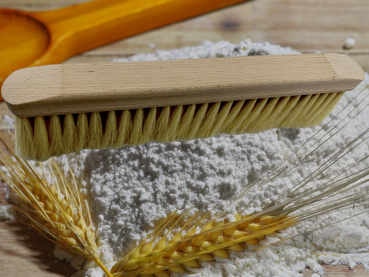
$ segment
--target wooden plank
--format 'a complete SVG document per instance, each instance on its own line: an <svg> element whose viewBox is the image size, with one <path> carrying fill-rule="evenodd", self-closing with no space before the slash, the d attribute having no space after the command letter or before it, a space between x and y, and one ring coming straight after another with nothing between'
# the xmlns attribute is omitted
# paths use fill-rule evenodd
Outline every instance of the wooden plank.
<svg viewBox="0 0 369 277"><path fill-rule="evenodd" d="M369 24L369 6L367 0L328 0L324 1L310 0L258 0L241 4L186 21L178 23L150 32L104 46L83 54L89 56L125 56L143 52L152 52L158 49L170 49L201 44L205 40L215 41L226 40L236 43L246 38L250 38L254 41L267 41L284 46L290 46L305 53L310 53L315 51L332 52L344 52L343 47L346 37L353 37L356 41L355 47L351 50L346 52L358 55L369 55L369 33L366 28ZM50 3L57 6L61 6L61 0L2 0L0 5L24 8L29 8L37 4L43 7L50 7ZM79 3L83 0L68 0L65 5Z"/></svg>
<svg viewBox="0 0 369 277"><path fill-rule="evenodd" d="M325 266L324 267L324 276L327 277L367 277L369 276L369 272L364 269L363 265L359 265L354 268L355 269L350 269L349 266L345 265L339 265L335 266L327 265ZM310 277L315 273L311 270L307 270L307 271L303 273L303 277Z"/></svg>
<svg viewBox="0 0 369 277"><path fill-rule="evenodd" d="M54 5L55 6L64 6L73 5L79 3L88 2L92 0L1 0L1 6L7 7L8 6L14 6L18 8L29 6L47 6L49 7Z"/></svg>
<svg viewBox="0 0 369 277"><path fill-rule="evenodd" d="M0 222L0 236L1 240L0 249L0 268L1 276L23 277L24 276L50 277L57 276L70 276L76 272L68 262L57 261L53 254L54 246L49 242L33 230L29 230L24 226L18 223L12 222Z"/></svg>
<svg viewBox="0 0 369 277"><path fill-rule="evenodd" d="M353 37L356 41L356 46L351 50L354 51L369 53L369 33L367 29L369 25L369 4L367 0L355 0L351 1L343 0L327 0L323 1L315 0L267 0L265 1L255 1L252 6L253 20L254 27L253 32L253 40L258 41L267 41L285 46L290 46L296 50L303 51L319 50L324 52L331 51L341 51L347 37Z"/></svg>
<svg viewBox="0 0 369 277"><path fill-rule="evenodd" d="M182 22L111 44L89 52L85 55L102 55L106 54L123 55L129 55L140 52L151 52L155 49L171 49L185 46L198 45L205 40L217 41L226 40L236 43L246 38L250 38L254 41L267 41L284 46L289 46L299 51L306 52L322 51L327 52L344 52L343 46L347 37L353 37L356 41L355 47L351 50L345 52L359 54L369 54L369 33L366 28L369 24L369 6L367 0L328 0L324 1L298 0L261 0L243 3L220 11L215 12L193 19ZM153 42L155 46L151 47Z"/></svg>
<svg viewBox="0 0 369 277"><path fill-rule="evenodd" d="M0 7L27 10L33 11L44 10L54 9L62 7L76 4L91 1L89 0L1 0L0 3Z"/></svg>
<svg viewBox="0 0 369 277"><path fill-rule="evenodd" d="M6 276L20 277L27 276L49 277L58 276L70 276L76 272L67 262L57 261L53 254L54 246L36 232L18 223L12 222L0 222L0 236L1 240L0 249L0 272L6 273ZM348 266L342 265L338 266L325 266L325 276L330 277L360 277L369 276L369 273L360 265L356 266L354 270L350 270ZM311 269L303 272L303 277L311 277L314 273Z"/></svg>

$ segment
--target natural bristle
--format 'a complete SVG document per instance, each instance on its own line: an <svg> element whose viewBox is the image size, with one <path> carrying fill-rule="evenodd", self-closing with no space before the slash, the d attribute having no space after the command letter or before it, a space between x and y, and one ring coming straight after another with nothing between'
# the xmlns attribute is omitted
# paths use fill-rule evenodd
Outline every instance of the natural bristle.
<svg viewBox="0 0 369 277"><path fill-rule="evenodd" d="M150 141L169 142L179 140L187 140L210 137L222 133L229 134L252 133L260 132L274 128L294 128L315 126L320 123L331 111L342 96L343 92L310 95L260 99L188 105L182 106L127 110L98 113L81 114L30 118L22 118L16 117L16 151L19 156L25 159L44 161L51 157L87 149L96 149L117 148L127 145L139 145Z"/></svg>

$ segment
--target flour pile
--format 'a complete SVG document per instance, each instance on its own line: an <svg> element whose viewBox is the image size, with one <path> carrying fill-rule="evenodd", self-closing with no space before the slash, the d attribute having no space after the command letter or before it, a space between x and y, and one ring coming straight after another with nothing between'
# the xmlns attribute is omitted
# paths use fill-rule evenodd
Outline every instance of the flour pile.
<svg viewBox="0 0 369 277"><path fill-rule="evenodd" d="M368 74L365 80L355 91L346 93L333 112L337 117L330 116L325 122L332 120L329 126L334 126L348 114L345 122L354 117L350 123L301 164L297 166L288 158L314 134L320 130L320 135L310 139L304 147L316 146L318 138L330 131L328 126L302 129L275 129L258 134L230 135L219 135L213 138L192 140L187 142L159 143L154 142L134 147L124 147L118 150L85 150L77 154L71 154L57 159L67 173L70 166L81 181L82 191L87 194L91 201L91 208L100 237L100 249L102 258L108 266L113 264L146 236L168 213L193 207L194 211L209 203L220 203L210 211L215 215L222 212L231 199L239 195L247 185L254 182L286 161L292 166L289 174L266 184L262 190L251 190L238 205L227 210L230 218L237 213L250 213L259 209L264 204L283 196L286 191L306 177L336 152L369 127L369 108L360 110L369 103L368 90L360 94L357 98L350 102L369 82ZM251 276L302 276L302 272L308 267L323 275L321 262L333 264L343 263L353 267L358 263L369 264L369 254L361 253L369 249L369 214L364 214L350 218L359 212L360 208L340 210L303 222L282 232L281 236L286 238L298 234L303 234L285 242L255 252L249 251L233 254L230 260L219 259L216 263L202 264L203 268L195 271L192 277ZM262 55L298 54L294 50L267 43L262 44L245 41L237 45L225 41L216 43L207 42L198 47L189 47L168 51L158 51L153 54L140 54L127 59L131 61L204 58ZM369 153L369 139L362 144L311 183L313 187L320 185L333 176ZM78 274L95 277L102 276L100 269L91 269ZM345 218L350 219L328 227L304 234L304 231L325 226ZM369 161L363 161L362 166L369 167ZM57 250L58 257L64 256ZM347 105L345 112L339 112ZM329 253L340 253L333 256ZM183 277L187 274L175 275Z"/></svg>
<svg viewBox="0 0 369 277"><path fill-rule="evenodd" d="M88 150L75 155L64 156L59 159L67 171L68 163L73 165L75 173L84 179L85 191L91 199L91 208L95 216L101 240L101 253L106 263L111 264L130 250L135 243L141 241L167 213L192 207L196 210L209 203L220 203L211 213L219 214L234 196L239 195L247 185L257 180L267 172L276 168L314 134L322 128L314 128L291 130L271 130L260 134L230 135L220 135L214 138L164 144L153 142L135 147L127 147L117 150ZM369 217L366 213L337 224L300 236L281 244L263 249L255 253L250 251L234 254L231 260L220 260L216 263L205 264L194 276L244 276L298 276L308 267L323 275L320 262L335 264L344 263L353 267L358 263L363 263L367 266L369 262L369 254L347 254L366 250L369 245ZM369 127L369 109L364 109L349 125L332 138L302 164L295 168L291 160L292 171L287 175L267 184L262 191L250 191L237 206L228 211L230 215L240 212L245 214L258 210L263 204L282 196L287 190L307 176L333 154ZM168 51L158 51L153 54L140 54L127 59L131 61L205 58L257 55L298 54L296 51L267 43L261 44L244 41L237 45L225 41L216 43L207 42L198 47L189 47ZM348 209L328 214L313 220L303 222L283 232L281 237L289 237L313 228L319 228L356 214L359 210ZM355 107L358 111L364 106L369 103L369 99L360 104L361 99L367 95L367 91L350 103L351 99L369 83L369 76L354 92L345 94L333 113L335 114L348 104L348 108L333 120L328 126L334 126ZM368 153L369 140L335 164L311 186L318 186L333 175ZM92 269L87 273L95 277L102 275L98 270ZM318 136L313 138L306 144L307 148L316 144ZM330 129L324 126L319 136L327 134ZM347 118L353 118L358 112L352 112ZM331 255L327 252L340 253L340 255ZM364 162L362 166L368 166L369 162Z"/></svg>

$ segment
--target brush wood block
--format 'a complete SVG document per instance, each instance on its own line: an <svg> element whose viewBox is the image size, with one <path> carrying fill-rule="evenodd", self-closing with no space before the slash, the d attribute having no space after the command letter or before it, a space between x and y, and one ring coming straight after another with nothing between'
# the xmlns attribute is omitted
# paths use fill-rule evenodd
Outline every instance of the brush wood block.
<svg viewBox="0 0 369 277"><path fill-rule="evenodd" d="M11 111L19 117L31 117L106 111L183 105L262 98L271 98L285 96L314 94L345 91L354 89L364 78L364 73L360 66L348 56L341 54L309 54L305 55L257 56L226 58L162 61L128 62L114 63L52 65L22 69L15 72L6 80L3 86L3 96Z"/></svg>

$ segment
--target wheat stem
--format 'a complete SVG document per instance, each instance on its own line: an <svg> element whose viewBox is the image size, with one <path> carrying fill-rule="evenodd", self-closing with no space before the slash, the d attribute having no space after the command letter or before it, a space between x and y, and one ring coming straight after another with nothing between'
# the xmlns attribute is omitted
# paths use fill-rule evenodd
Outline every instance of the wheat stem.
<svg viewBox="0 0 369 277"><path fill-rule="evenodd" d="M98 258L94 260L97 265L103 270L107 277L113 277L113 276L110 272L105 266L99 258Z"/></svg>

